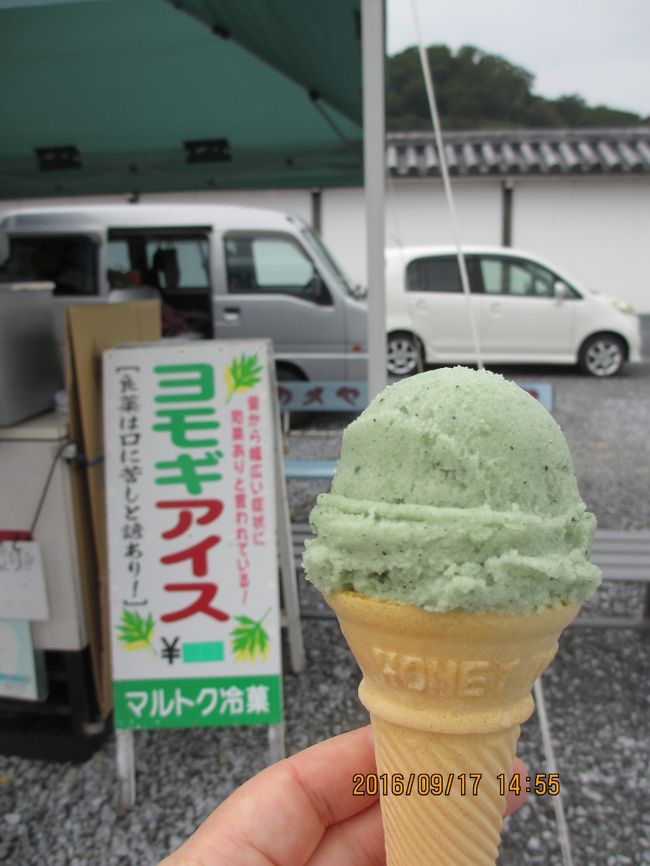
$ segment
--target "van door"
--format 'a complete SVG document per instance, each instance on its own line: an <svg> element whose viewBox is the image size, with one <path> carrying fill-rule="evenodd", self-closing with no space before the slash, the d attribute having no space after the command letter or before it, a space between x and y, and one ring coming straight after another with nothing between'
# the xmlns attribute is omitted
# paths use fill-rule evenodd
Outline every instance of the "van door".
<svg viewBox="0 0 650 866"><path fill-rule="evenodd" d="M217 338L273 338L275 356L293 361L309 378L342 379L345 375L345 311L342 299L331 291L315 266L312 259L295 237L287 233L246 230L226 232L223 237L223 248L226 292L215 297L215 325Z"/></svg>

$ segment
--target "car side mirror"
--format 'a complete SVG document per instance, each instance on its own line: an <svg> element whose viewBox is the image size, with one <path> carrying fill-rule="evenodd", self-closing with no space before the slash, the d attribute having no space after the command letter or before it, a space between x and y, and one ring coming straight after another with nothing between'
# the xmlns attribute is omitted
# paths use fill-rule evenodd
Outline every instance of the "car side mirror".
<svg viewBox="0 0 650 866"><path fill-rule="evenodd" d="M315 271L307 286L307 290L306 293L310 300L319 305L331 305L331 297L327 288L321 276Z"/></svg>
<svg viewBox="0 0 650 866"><path fill-rule="evenodd" d="M554 297L560 301L566 299L568 296L568 288L566 284L559 280L554 283Z"/></svg>

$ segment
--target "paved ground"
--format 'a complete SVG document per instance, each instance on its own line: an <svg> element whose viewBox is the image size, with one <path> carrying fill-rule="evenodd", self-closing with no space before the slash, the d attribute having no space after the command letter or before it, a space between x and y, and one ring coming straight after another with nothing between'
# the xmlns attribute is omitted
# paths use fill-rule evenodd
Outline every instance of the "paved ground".
<svg viewBox="0 0 650 866"><path fill-rule="evenodd" d="M117 819L114 809L114 745L112 740L87 764L77 767L0 757L0 862L16 866L149 866L175 847L235 787L264 766L266 758L265 732L258 729L143 733L136 735L138 802L131 814ZM562 640L559 655L543 681L555 741L576 866L650 866L650 739L648 732L650 693L650 639L629 630L571 628ZM583 496L604 528L650 528L650 362L612 381L587 380L570 369L507 370L509 376L553 382L556 400L555 415L567 435ZM359 674L334 620L311 618L303 622L308 664L302 675L285 675L285 708L289 752L363 723L366 716L355 695ZM551 800L533 797L508 823L503 837L501 866L557 866L561 864ZM339 445L342 417L320 416L316 422L328 435L294 437L291 456L336 457ZM643 597L639 586L605 586L589 608L620 614L639 612ZM519 750L532 772L544 771L538 723L534 717L524 726ZM296 520L305 520L320 485L295 483L291 487L291 509ZM301 588L303 605L311 612L319 612L319 597L306 585Z"/></svg>

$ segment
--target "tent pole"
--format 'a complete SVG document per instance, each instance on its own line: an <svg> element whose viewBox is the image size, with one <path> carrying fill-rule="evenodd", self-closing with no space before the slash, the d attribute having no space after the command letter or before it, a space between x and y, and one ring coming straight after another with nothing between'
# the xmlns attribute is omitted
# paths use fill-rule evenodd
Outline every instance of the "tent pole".
<svg viewBox="0 0 650 866"><path fill-rule="evenodd" d="M362 0L362 55L363 97L364 174L368 300L368 396L370 400L386 385L386 361L385 294L384 259L385 232L384 219L385 171L384 74L384 0Z"/></svg>

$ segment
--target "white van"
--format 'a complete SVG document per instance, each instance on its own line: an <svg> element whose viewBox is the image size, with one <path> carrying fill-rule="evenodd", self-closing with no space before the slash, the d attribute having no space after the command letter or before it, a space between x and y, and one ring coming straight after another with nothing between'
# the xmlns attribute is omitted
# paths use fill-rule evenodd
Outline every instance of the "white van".
<svg viewBox="0 0 650 866"><path fill-rule="evenodd" d="M626 361L639 362L641 341L639 320L630 304L590 292L580 287L542 259L510 248L464 246L476 327L483 361L492 364L578 364L585 373L600 377L612 376L619 372ZM388 369L391 374L403 375L413 372L422 362L430 364L473 363L475 356L467 299L462 290L456 250L450 247L411 247L386 250L387 327L388 333Z"/></svg>
<svg viewBox="0 0 650 866"><path fill-rule="evenodd" d="M269 210L207 205L144 205L136 204L63 207L9 212L0 223L0 233L8 237L8 257L0 265L0 283L53 282L55 303L64 305L159 297L162 303L163 335L189 334L205 338L271 337L281 378L351 380L367 378L366 302L360 298L315 233L298 217Z"/></svg>

